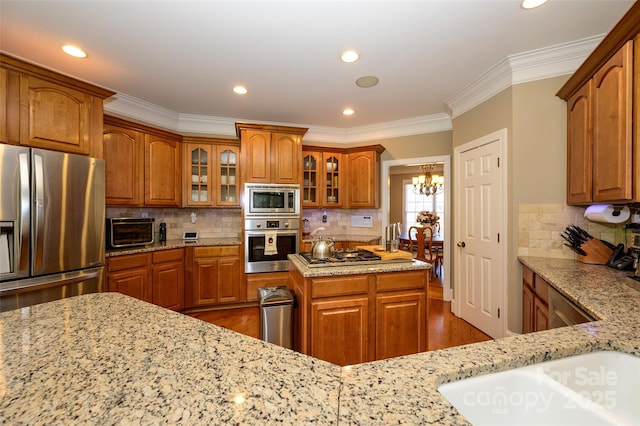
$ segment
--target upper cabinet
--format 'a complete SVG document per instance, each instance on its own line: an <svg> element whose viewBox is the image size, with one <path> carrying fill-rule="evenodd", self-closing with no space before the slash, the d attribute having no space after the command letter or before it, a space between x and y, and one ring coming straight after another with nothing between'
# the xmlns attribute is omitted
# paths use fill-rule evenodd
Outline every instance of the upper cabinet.
<svg viewBox="0 0 640 426"><path fill-rule="evenodd" d="M103 146L105 162L106 205L139 206L177 207L181 206L182 182L181 163L182 155L181 136L179 135L109 116L105 116L103 139Z"/></svg>
<svg viewBox="0 0 640 426"><path fill-rule="evenodd" d="M231 145L232 140L209 138L192 138L184 137L184 162L183 189L184 205L192 207L239 207L240 167L240 152L239 145L235 144Z"/></svg>
<svg viewBox="0 0 640 426"><path fill-rule="evenodd" d="M636 2L629 11L560 90L557 95L567 101L567 203L571 205L598 203L627 203L640 201L640 153L637 146L640 139L638 122L640 115L640 3Z"/></svg>
<svg viewBox="0 0 640 426"><path fill-rule="evenodd" d="M300 166L302 158L301 152L302 148L302 138L308 129L303 128L242 123L236 123L236 130L241 142L241 150L243 169L243 182L295 184L301 184L302 175Z"/></svg>
<svg viewBox="0 0 640 426"><path fill-rule="evenodd" d="M380 145L343 149L305 146L303 152L302 206L307 208L312 207L377 208L379 203L380 155L385 149Z"/></svg>
<svg viewBox="0 0 640 426"><path fill-rule="evenodd" d="M103 100L115 93L24 62L0 53L0 88L2 93L0 97L0 121L2 129L0 133L0 141L6 143L102 157L102 134Z"/></svg>

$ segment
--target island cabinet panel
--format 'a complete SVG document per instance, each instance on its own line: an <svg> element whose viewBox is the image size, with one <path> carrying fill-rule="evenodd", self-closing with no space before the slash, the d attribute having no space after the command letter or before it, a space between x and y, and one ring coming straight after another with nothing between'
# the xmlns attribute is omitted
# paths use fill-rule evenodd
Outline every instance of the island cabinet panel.
<svg viewBox="0 0 640 426"><path fill-rule="evenodd" d="M374 272L362 274L304 277L295 265L291 265L289 270L290 282L294 289L296 300L294 329L294 344L297 351L340 365L345 365L380 359L388 357L425 351L427 339L427 291L429 270L389 272Z"/></svg>
<svg viewBox="0 0 640 426"><path fill-rule="evenodd" d="M154 252L152 256L152 303L173 310L180 310L184 308L184 249L173 249Z"/></svg>
<svg viewBox="0 0 640 426"><path fill-rule="evenodd" d="M385 294L377 296L376 301L376 360L411 354L427 350L426 331L426 319L425 296L424 292L404 294Z"/></svg>
<svg viewBox="0 0 640 426"><path fill-rule="evenodd" d="M351 365L365 362L370 360L369 353L369 326L368 297L353 297L339 300L324 300L312 302L311 307L311 356L318 358L340 365Z"/></svg>
<svg viewBox="0 0 640 426"><path fill-rule="evenodd" d="M217 246L215 247L196 247L187 249L186 272L185 307L187 308L239 302L241 298L241 275L240 252L239 246Z"/></svg>

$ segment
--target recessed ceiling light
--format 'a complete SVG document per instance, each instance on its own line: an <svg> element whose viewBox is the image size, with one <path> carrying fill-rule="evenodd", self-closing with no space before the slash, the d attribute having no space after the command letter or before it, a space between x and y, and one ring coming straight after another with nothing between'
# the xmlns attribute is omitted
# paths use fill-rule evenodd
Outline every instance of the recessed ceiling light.
<svg viewBox="0 0 640 426"><path fill-rule="evenodd" d="M348 109L343 110L343 115L350 116L348 115L352 115L354 114L354 110L350 108L346 108Z"/></svg>
<svg viewBox="0 0 640 426"><path fill-rule="evenodd" d="M243 95L247 93L249 91L243 86L238 85L233 88L233 91L237 94Z"/></svg>
<svg viewBox="0 0 640 426"><path fill-rule="evenodd" d="M522 7L525 9L532 9L540 6L548 1L549 0L522 0Z"/></svg>
<svg viewBox="0 0 640 426"><path fill-rule="evenodd" d="M71 45L64 45L63 47L62 45L62 50L67 54L74 57L79 58L83 58L87 57L87 54L81 49L75 46Z"/></svg>
<svg viewBox="0 0 640 426"><path fill-rule="evenodd" d="M369 88L374 86L378 84L379 80L377 77L373 76L365 76L358 78L356 81L356 85L363 88Z"/></svg>
<svg viewBox="0 0 640 426"><path fill-rule="evenodd" d="M359 59L359 55L357 51L353 50L347 50L342 53L340 57L341 60L346 63L352 63L358 60Z"/></svg>

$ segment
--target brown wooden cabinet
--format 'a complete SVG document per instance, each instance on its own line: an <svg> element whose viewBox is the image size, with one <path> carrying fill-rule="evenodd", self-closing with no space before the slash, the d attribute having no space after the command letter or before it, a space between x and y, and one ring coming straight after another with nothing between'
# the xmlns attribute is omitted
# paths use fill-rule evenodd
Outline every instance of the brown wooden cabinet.
<svg viewBox="0 0 640 426"><path fill-rule="evenodd" d="M124 294L148 302L152 302L152 295L151 255L147 253L136 254L113 257L109 257L107 263L107 290Z"/></svg>
<svg viewBox="0 0 640 426"><path fill-rule="evenodd" d="M181 205L181 150L179 138L174 139L163 136L152 134L145 134L145 205L150 206L155 206L178 207Z"/></svg>
<svg viewBox="0 0 640 426"><path fill-rule="evenodd" d="M380 155L385 149L380 145L346 149L328 148L313 146L305 146L303 152L303 166L302 207L357 208L377 208L379 203L380 175Z"/></svg>
<svg viewBox="0 0 640 426"><path fill-rule="evenodd" d="M0 138L6 143L102 157L102 147L101 138L102 132L103 100L115 93L22 61L4 54L0 54L0 67L3 71L0 75L0 85L3 93L0 98L2 105L0 110L2 127Z"/></svg>
<svg viewBox="0 0 640 426"><path fill-rule="evenodd" d="M350 208L379 208L380 178L380 154L383 149L372 149L374 148L360 151L352 151L347 154L347 159L348 179L346 179L347 205Z"/></svg>
<svg viewBox="0 0 640 426"><path fill-rule="evenodd" d="M369 353L369 320L368 299L365 293L364 297L348 297L337 300L320 300L311 302L311 325L310 332L311 350L310 355L314 357L328 361L338 365L350 365L362 363L370 360Z"/></svg>
<svg viewBox="0 0 640 426"><path fill-rule="evenodd" d="M245 123L236 123L236 130L241 142L242 170L243 182L269 183L300 184L302 176L301 169L301 160L302 138L308 129L304 128L265 125Z"/></svg>
<svg viewBox="0 0 640 426"><path fill-rule="evenodd" d="M106 118L103 133L103 148L105 164L105 189L106 205L139 206L144 205L144 134L138 131L111 124Z"/></svg>
<svg viewBox="0 0 640 426"><path fill-rule="evenodd" d="M292 285L289 281L289 276L288 272L270 272L266 273L261 273L245 274L246 278L246 301L253 302L258 300L257 289L263 287L271 287L284 285L292 289Z"/></svg>
<svg viewBox="0 0 640 426"><path fill-rule="evenodd" d="M523 266L523 302L522 333L528 333L538 331L549 330L549 289L550 285L542 278L525 266Z"/></svg>
<svg viewBox="0 0 640 426"><path fill-rule="evenodd" d="M180 135L110 116L105 116L105 122L102 141L105 161L106 205L123 206L179 207L181 203L182 185L182 148Z"/></svg>
<svg viewBox="0 0 640 426"><path fill-rule="evenodd" d="M242 295L241 289L242 277L239 246L214 246L212 247L191 247L187 249L185 302L186 308L208 306L219 304L232 303L241 301Z"/></svg>
<svg viewBox="0 0 640 426"><path fill-rule="evenodd" d="M230 140L207 138L188 138L183 139L184 144L183 191L184 205L191 207L239 207L240 169L240 151L238 145L228 145Z"/></svg>
<svg viewBox="0 0 640 426"><path fill-rule="evenodd" d="M348 275L324 277L305 277L292 265L289 273L296 297L294 345L298 351L340 365L360 363L383 358L425 351L427 347L427 306L426 301L429 276L428 271L410 271Z"/></svg>
<svg viewBox="0 0 640 426"><path fill-rule="evenodd" d="M637 124L640 114L640 5L636 3L626 14L558 92L558 96L567 101L567 204L574 205L597 203L627 203L640 201L640 151L637 146L640 139L640 133Z"/></svg>
<svg viewBox="0 0 640 426"><path fill-rule="evenodd" d="M107 261L107 290L121 293L173 310L181 310L184 306L184 249L178 248L158 251L151 253L141 253L109 257Z"/></svg>
<svg viewBox="0 0 640 426"><path fill-rule="evenodd" d="M152 253L152 303L173 310L180 310L184 308L184 249L180 248L178 249L173 249L157 251Z"/></svg>

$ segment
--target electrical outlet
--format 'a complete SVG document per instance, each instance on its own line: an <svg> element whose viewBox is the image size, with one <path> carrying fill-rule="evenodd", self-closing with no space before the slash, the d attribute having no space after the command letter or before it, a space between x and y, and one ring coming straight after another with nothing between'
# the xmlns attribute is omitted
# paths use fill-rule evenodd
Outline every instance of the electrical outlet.
<svg viewBox="0 0 640 426"><path fill-rule="evenodd" d="M324 223L328 222L327 221L327 211L325 210L323 210L322 221Z"/></svg>

